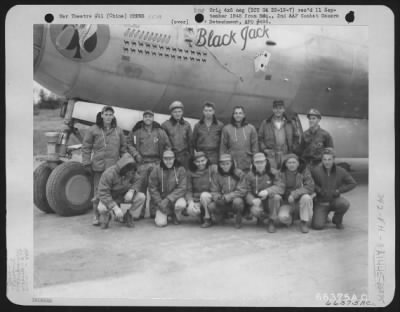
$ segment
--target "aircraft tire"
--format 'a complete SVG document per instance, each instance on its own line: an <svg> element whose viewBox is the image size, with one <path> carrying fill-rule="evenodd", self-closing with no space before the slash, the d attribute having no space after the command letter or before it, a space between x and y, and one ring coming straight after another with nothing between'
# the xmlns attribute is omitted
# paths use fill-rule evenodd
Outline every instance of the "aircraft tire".
<svg viewBox="0 0 400 312"><path fill-rule="evenodd" d="M33 188L34 196L34 203L37 208L42 211L46 213L54 213L54 210L50 206L47 199L46 194L46 185L49 177L53 169L45 162L37 167L34 171L34 190Z"/></svg>
<svg viewBox="0 0 400 312"><path fill-rule="evenodd" d="M47 199L51 208L60 216L72 216L86 213L92 206L91 200L93 196L92 178L90 174L83 166L80 162L70 161L61 164L55 168L49 177L46 187L46 191Z"/></svg>

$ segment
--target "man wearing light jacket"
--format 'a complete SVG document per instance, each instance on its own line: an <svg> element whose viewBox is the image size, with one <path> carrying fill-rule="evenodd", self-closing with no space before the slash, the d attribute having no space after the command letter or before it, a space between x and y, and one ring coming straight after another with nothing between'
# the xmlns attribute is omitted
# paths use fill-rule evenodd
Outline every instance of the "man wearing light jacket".
<svg viewBox="0 0 400 312"><path fill-rule="evenodd" d="M231 154L236 168L238 168L246 172L249 171L251 164L253 155L258 152L258 138L256 130L254 126L246 122L244 107L238 106L234 108L230 124L225 125L222 130L220 150L220 155L225 154Z"/></svg>
<svg viewBox="0 0 400 312"><path fill-rule="evenodd" d="M87 170L91 172L93 179L93 187L95 196L92 201L94 216L92 224L96 226L100 225L99 218L99 214L97 210L99 200L96 195L100 178L103 172L110 167L116 164L122 154L124 154L127 150L125 139L125 137L121 128L117 126L117 122L114 113L114 109L110 106L106 106L96 115L96 124L92 126L86 131L82 144L82 163Z"/></svg>
<svg viewBox="0 0 400 312"><path fill-rule="evenodd" d="M97 195L100 201L97 208L100 214L100 224L102 229L108 228L108 225L113 213L117 220L121 222L124 221L128 227L133 227L133 211L134 211L142 207L145 201L145 195L137 190L140 183L140 179L137 175L135 176L136 165L132 157L127 153L120 158L116 165L112 166L105 171L102 175L99 182ZM119 206L122 203L130 203L131 205L129 209L128 209L125 214Z"/></svg>
<svg viewBox="0 0 400 312"><path fill-rule="evenodd" d="M202 228L206 228L212 226L211 218L208 207L212 200L212 196L210 192L212 176L216 171L215 166L211 165L209 160L204 152L195 152L195 153L187 171L187 185L186 200L188 204L187 211L189 215L199 216L202 221ZM202 211L204 211L204 219L202 216Z"/></svg>
<svg viewBox="0 0 400 312"><path fill-rule="evenodd" d="M311 173L315 183L315 189L317 196L315 200L314 212L313 216L312 225L314 229L322 229L325 225L329 212L334 210L334 214L332 221L336 226L337 229L343 229L343 217L351 205L341 194L350 191L356 187L356 182L352 176L344 169L334 164L335 156L335 151L331 148L326 148L322 153L322 163L312 169Z"/></svg>
<svg viewBox="0 0 400 312"><path fill-rule="evenodd" d="M168 222L168 216L171 216L173 224L177 225L180 224L179 220L182 210L186 208L186 201L184 197L186 192L187 184L187 179L185 170L176 159L173 151L167 150L163 153L162 161L159 166L156 166L152 171L149 178L149 192L156 209L155 224L160 227L167 226Z"/></svg>

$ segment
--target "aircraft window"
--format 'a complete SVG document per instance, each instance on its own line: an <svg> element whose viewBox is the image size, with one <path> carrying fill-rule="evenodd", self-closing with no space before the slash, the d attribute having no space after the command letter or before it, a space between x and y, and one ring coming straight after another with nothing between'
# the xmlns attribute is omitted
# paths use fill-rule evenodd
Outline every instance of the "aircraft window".
<svg viewBox="0 0 400 312"><path fill-rule="evenodd" d="M142 39L144 34L144 31L141 31L139 38L140 39Z"/></svg>
<svg viewBox="0 0 400 312"><path fill-rule="evenodd" d="M148 39L151 40L153 40L154 32L151 32L151 33Z"/></svg>
<svg viewBox="0 0 400 312"><path fill-rule="evenodd" d="M161 39L162 35L160 33L158 37L157 35L157 43L159 43Z"/></svg>
<svg viewBox="0 0 400 312"><path fill-rule="evenodd" d="M137 38L140 32L139 30L135 31L134 32L134 38Z"/></svg>
<svg viewBox="0 0 400 312"><path fill-rule="evenodd" d="M169 34L166 42L168 44L170 42L171 36Z"/></svg>
<svg viewBox="0 0 400 312"><path fill-rule="evenodd" d="M149 34L150 33L146 32L143 39L146 40L147 40Z"/></svg>

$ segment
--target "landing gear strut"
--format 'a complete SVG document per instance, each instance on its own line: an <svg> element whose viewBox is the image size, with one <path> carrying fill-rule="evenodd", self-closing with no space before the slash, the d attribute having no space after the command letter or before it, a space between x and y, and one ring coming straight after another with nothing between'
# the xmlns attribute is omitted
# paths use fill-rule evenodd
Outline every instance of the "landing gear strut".
<svg viewBox="0 0 400 312"><path fill-rule="evenodd" d="M34 172L34 202L37 208L44 212L49 213L54 212L62 216L71 216L86 213L92 206L91 200L93 196L92 178L90 173L86 170L80 162L75 161L71 161L73 151L81 148L81 144L70 146L67 145L72 132L82 143L82 138L78 130L74 126L74 121L71 116L72 116L74 101L69 101L64 111L64 118L65 127L59 132L54 132L46 133L48 141L48 150L47 157L43 158L45 162L38 166Z"/></svg>

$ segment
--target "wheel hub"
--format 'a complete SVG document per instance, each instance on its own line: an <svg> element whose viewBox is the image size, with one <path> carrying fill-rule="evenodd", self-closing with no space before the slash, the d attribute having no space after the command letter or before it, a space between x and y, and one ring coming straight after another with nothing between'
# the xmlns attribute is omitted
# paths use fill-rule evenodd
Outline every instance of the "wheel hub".
<svg viewBox="0 0 400 312"><path fill-rule="evenodd" d="M87 177L83 175L75 175L69 179L66 185L65 190L66 197L69 202L74 205L80 205L86 202L90 196L91 192L91 184Z"/></svg>

